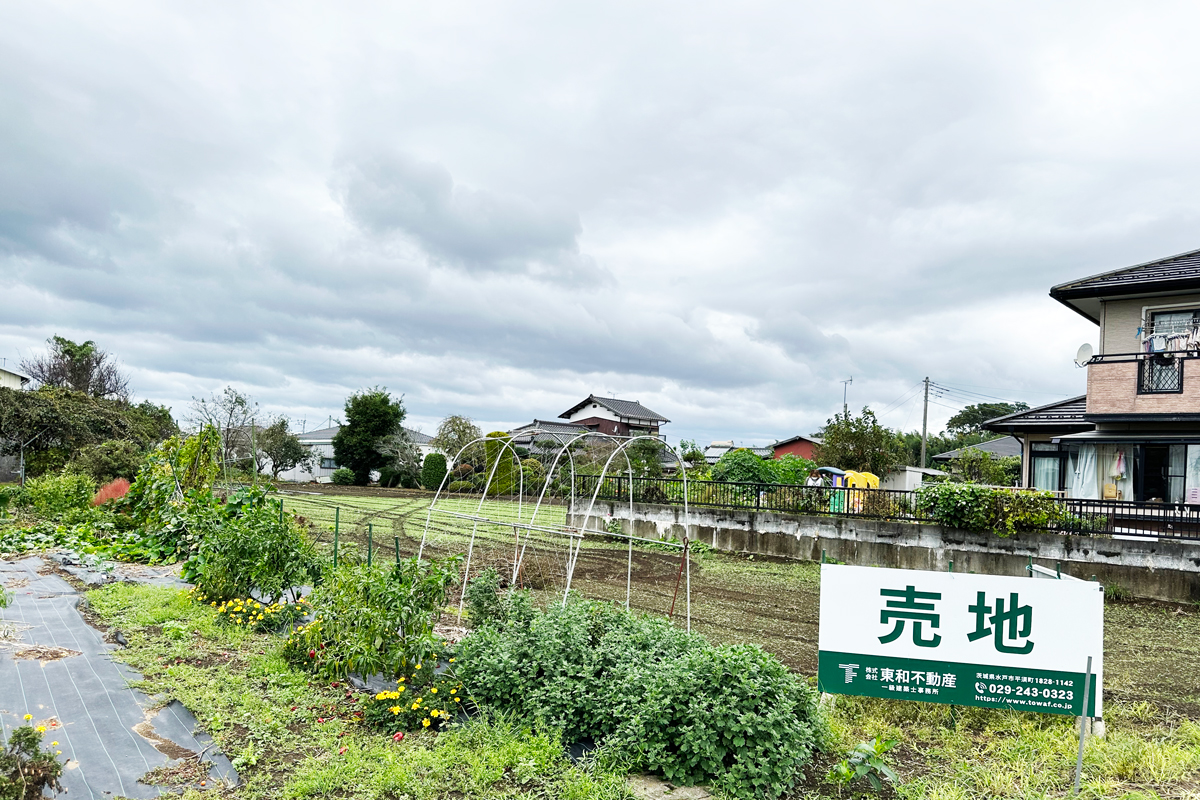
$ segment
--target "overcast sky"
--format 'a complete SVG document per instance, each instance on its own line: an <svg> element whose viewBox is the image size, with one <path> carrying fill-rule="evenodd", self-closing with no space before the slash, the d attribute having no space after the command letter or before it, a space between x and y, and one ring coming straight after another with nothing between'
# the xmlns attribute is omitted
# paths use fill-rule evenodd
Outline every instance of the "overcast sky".
<svg viewBox="0 0 1200 800"><path fill-rule="evenodd" d="M1079 344L1097 341L1096 327L1046 296L1061 281L1200 247L1200 55L1195 4L886 2L566 3L38 3L0 5L0 353L10 368L54 334L97 341L130 371L137 396L186 412L190 399L232 384L311 430L338 414L349 391L379 384L404 397L411 425L431 433L445 414L469 414L487 430L555 416L591 392L637 400L671 419L669 436L762 443L815 429L841 407L846 378L852 410L870 404L891 427L920 429L916 384L926 375L949 388L929 410L934 430L965 403L994 397L1040 404L1083 392L1085 375L1071 363Z"/></svg>

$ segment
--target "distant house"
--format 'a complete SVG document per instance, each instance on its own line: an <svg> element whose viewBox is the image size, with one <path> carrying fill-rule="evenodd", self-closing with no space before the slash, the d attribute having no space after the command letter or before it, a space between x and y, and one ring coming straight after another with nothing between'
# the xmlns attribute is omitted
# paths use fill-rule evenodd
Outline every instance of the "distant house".
<svg viewBox="0 0 1200 800"><path fill-rule="evenodd" d="M298 434L296 435L300 443L312 449L315 457L312 470L297 467L280 474L280 479L297 482L328 482L338 466L335 460L332 441L339 431L340 425ZM403 428L419 451L422 460L436 449L431 445L432 437L418 431Z"/></svg>
<svg viewBox="0 0 1200 800"><path fill-rule="evenodd" d="M531 450L549 447L557 448L579 435L590 432L592 429L580 424L565 422L534 419L531 423L513 429L508 432L512 437L513 445Z"/></svg>
<svg viewBox="0 0 1200 800"><path fill-rule="evenodd" d="M636 401L590 396L558 416L559 418L594 431L617 436L659 435L660 425L671 421Z"/></svg>
<svg viewBox="0 0 1200 800"><path fill-rule="evenodd" d="M732 439L723 441L713 441L704 451L705 460L710 465L717 463L721 456L734 449L743 449L748 450L763 459L769 459L773 457L773 451L771 447L736 447Z"/></svg>
<svg viewBox="0 0 1200 800"><path fill-rule="evenodd" d="M772 457L778 459L790 454L808 460L815 460L815 450L822 442L821 438L799 435L775 442L771 447L773 453Z"/></svg>
<svg viewBox="0 0 1200 800"><path fill-rule="evenodd" d="M1023 453L1023 447L1021 441L1013 436L1003 436L984 442L967 446L963 448L942 453L932 456L932 460L945 463L961 457L967 451L987 453L996 458L1011 457L1021 457Z"/></svg>
<svg viewBox="0 0 1200 800"><path fill-rule="evenodd" d="M22 389L30 382L30 378L4 368L0 368L0 388Z"/></svg>

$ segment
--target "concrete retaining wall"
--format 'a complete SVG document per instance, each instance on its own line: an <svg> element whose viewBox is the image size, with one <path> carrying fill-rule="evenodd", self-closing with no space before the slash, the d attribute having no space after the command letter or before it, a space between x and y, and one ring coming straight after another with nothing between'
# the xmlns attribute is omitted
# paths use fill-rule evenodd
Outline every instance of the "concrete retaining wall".
<svg viewBox="0 0 1200 800"><path fill-rule="evenodd" d="M1107 586L1118 585L1137 597L1180 602L1200 602L1200 542L1132 540L1036 533L1005 538L930 525L837 517L808 516L726 509L692 508L688 536L722 550L819 561L823 549L829 559L850 564L945 571L952 560L955 571L1024 576L1031 556L1037 564L1053 569L1060 561L1063 573L1087 580L1094 575ZM682 507L635 503L631 517L628 502L597 502L588 527L604 529L610 517L619 521L624 532L647 538L682 538L684 531ZM568 524L579 525L583 512L569 514Z"/></svg>

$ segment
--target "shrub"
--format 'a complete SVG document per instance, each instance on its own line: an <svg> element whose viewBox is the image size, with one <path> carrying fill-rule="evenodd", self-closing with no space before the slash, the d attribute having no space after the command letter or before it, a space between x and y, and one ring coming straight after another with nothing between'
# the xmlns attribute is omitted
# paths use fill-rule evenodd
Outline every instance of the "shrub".
<svg viewBox="0 0 1200 800"><path fill-rule="evenodd" d="M763 459L748 449L740 448L725 452L712 468L712 477L714 481L729 482L772 483L776 482L772 466Z"/></svg>
<svg viewBox="0 0 1200 800"><path fill-rule="evenodd" d="M73 509L80 509L88 507L96 491L96 486L91 477L77 472L68 470L61 473L44 475L27 480L23 491L27 502L40 514L47 516L56 516Z"/></svg>
<svg viewBox="0 0 1200 800"><path fill-rule="evenodd" d="M425 489L433 491L439 488L447 473L447 465L445 456L440 453L431 453L424 458L421 474L421 484Z"/></svg>
<svg viewBox="0 0 1200 800"><path fill-rule="evenodd" d="M355 481L355 476L353 471L345 467L340 467L333 472L331 476L331 482L334 484L344 486L354 485Z"/></svg>
<svg viewBox="0 0 1200 800"><path fill-rule="evenodd" d="M474 483L468 480L452 481L447 487L447 491L456 493L465 492L471 492L476 488Z"/></svg>
<svg viewBox="0 0 1200 800"><path fill-rule="evenodd" d="M496 431L488 434L484 443L486 456L486 469L482 476L485 482L490 478L488 494L493 496L508 495L516 491L518 480L516 458L512 449L504 446L512 440L505 432Z"/></svg>
<svg viewBox="0 0 1200 800"><path fill-rule="evenodd" d="M59 792L65 791L59 782L64 766L58 761L57 755L41 748L42 733L27 724L14 729L9 736L7 745L0 753L0 800L35 800L42 797L46 788Z"/></svg>
<svg viewBox="0 0 1200 800"><path fill-rule="evenodd" d="M777 459L773 458L764 460L765 464L769 467L776 483L790 485L802 485L812 471L818 467L817 463L789 453Z"/></svg>
<svg viewBox="0 0 1200 800"><path fill-rule="evenodd" d="M254 593L273 604L291 590L295 601L300 586L317 582L320 577L320 565L314 546L302 529L290 519L280 519L275 505L267 502L263 489L255 488L242 491L230 497L218 522L203 535L197 556L189 572L194 570L196 583L211 600L226 600L248 596Z"/></svg>
<svg viewBox="0 0 1200 800"><path fill-rule="evenodd" d="M432 629L446 601L447 591L457 580L460 558L438 561L411 559L389 566L344 562L310 597L314 618L311 624L297 628L288 641L289 658L327 677L342 678L350 672L366 675L377 674L393 677L412 672L411 666L421 663L437 651Z"/></svg>
<svg viewBox="0 0 1200 800"><path fill-rule="evenodd" d="M546 729L561 730L567 741L593 739L606 745L608 757L636 768L659 770L671 781L682 783L713 781L735 797L778 796L794 785L822 727L813 691L772 656L752 646L712 647L701 636L685 633L661 618L635 615L609 604L572 598L566 605L536 611L526 592L509 594L504 619L485 624L462 643L458 671L475 700L524 717Z"/></svg>
<svg viewBox="0 0 1200 800"><path fill-rule="evenodd" d="M133 442L126 440L111 440L82 448L71 462L72 468L82 473L89 475L99 484L104 484L119 478L131 481L136 477L144 458L142 450Z"/></svg>
<svg viewBox="0 0 1200 800"><path fill-rule="evenodd" d="M1064 521L1065 511L1050 492L993 489L979 484L943 482L919 487L917 497L917 510L927 515L940 525L972 531L992 531L1001 536L1008 536L1015 532L1046 529Z"/></svg>
<svg viewBox="0 0 1200 800"><path fill-rule="evenodd" d="M100 487L100 488L92 498L91 505L95 506L102 505L107 502L124 497L128 492L131 485L129 481L123 478L118 478Z"/></svg>
<svg viewBox="0 0 1200 800"><path fill-rule="evenodd" d="M503 604L500 597L500 580L498 572L493 567L489 567L468 582L465 594L471 621L476 626L495 621L502 621L505 617Z"/></svg>

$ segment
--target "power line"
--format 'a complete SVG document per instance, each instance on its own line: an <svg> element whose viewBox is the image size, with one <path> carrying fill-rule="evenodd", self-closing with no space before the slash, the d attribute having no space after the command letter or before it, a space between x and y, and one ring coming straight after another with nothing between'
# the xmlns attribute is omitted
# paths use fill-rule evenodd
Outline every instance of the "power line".
<svg viewBox="0 0 1200 800"><path fill-rule="evenodd" d="M914 386L904 393L898 398L887 405L884 410L878 414L881 416L895 410L912 398L907 396L916 391L921 387L922 383L918 382Z"/></svg>

